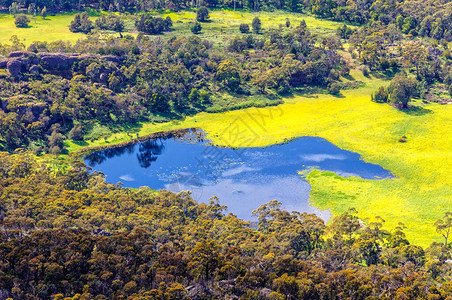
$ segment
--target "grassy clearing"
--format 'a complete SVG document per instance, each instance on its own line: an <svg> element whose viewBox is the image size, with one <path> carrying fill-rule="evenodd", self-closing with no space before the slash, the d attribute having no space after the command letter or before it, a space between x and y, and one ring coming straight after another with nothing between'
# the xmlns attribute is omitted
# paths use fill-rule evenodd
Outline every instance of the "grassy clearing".
<svg viewBox="0 0 452 300"><path fill-rule="evenodd" d="M298 26L303 18L306 22L308 27L313 33L320 34L333 33L342 23L331 21L321 20L314 17L298 13L290 13L281 11L265 12L251 12L236 10L223 10L215 10L210 12L210 18L211 22L202 23L203 30L199 36L213 41L219 45L224 45L225 41L232 36L237 35L242 35L239 30L240 24L245 23L251 25L252 20L257 16L261 19L263 30L276 29L281 25L283 29L287 27L285 25L287 17L291 23L291 27ZM190 26L196 19L196 12L186 11L181 12L174 12L162 14L162 17L170 16L173 21L174 32L165 35L169 36L174 35L191 35Z"/></svg>
<svg viewBox="0 0 452 300"><path fill-rule="evenodd" d="M235 35L240 35L239 26L242 22L250 24L255 16L259 16L262 22L263 30L267 30L271 28L278 29L280 24L284 29L286 20L288 17L292 26L298 26L300 21L304 19L312 32L320 34L325 33L331 33L341 25L341 23L317 19L311 16L297 13L289 13L281 11L252 13L243 11L219 10L210 12L211 22L202 23L203 28L202 32L199 36L214 42L220 47L224 46L226 40ZM74 42L87 36L81 33L73 33L69 31L69 26L74 17L75 13L65 13L54 16L49 16L44 19L39 16L35 18L30 17L31 21L29 28L16 28L13 16L8 14L0 14L0 43L5 43L9 44L11 36L17 35L24 44L28 45L36 41L44 41L51 42L61 40ZM181 11L183 12L152 13L163 17L170 16L173 21L173 31L166 33L161 37L166 38L173 36L182 36L193 35L190 30L191 24L196 21L196 11ZM134 28L134 22L132 16L126 16L126 29L135 35L138 32L133 32ZM107 13L91 11L90 18L94 21L98 15Z"/></svg>
<svg viewBox="0 0 452 300"><path fill-rule="evenodd" d="M85 36L84 34L78 33L73 33L69 31L69 26L75 15L67 13L54 16L49 16L44 19L39 16L35 18L31 18L30 27L26 28L16 28L13 16L8 14L0 14L0 43L10 44L10 40L11 36L16 35L26 46L36 41L44 41L51 42L61 40L73 42Z"/></svg>
<svg viewBox="0 0 452 300"><path fill-rule="evenodd" d="M354 78L365 82L367 86L354 90L343 91L344 97L321 95L317 97L295 96L279 107L256 108L217 114L202 113L184 120L158 124L148 123L129 129L141 136L153 132L177 128L198 127L209 133L208 137L217 144L227 146L264 146L274 144L298 136L317 136L325 138L344 149L360 153L365 161L378 164L391 171L398 178L383 180L365 180L358 178L344 178L333 173L315 170L305 176L312 186L311 197L312 204L321 209L328 209L334 214L338 214L350 207L357 208L362 219L371 219L377 215L386 219L387 228L391 229L401 221L408 226L407 235L412 242L425 246L439 238L434 229L434 222L447 211L452 209L452 174L448 167L452 165L452 136L450 136L452 105L445 105L416 103L417 109L409 111L400 111L387 105L370 102L370 92L387 82L375 78L369 79L354 71ZM87 143L87 145L96 145L120 142L132 138L123 132L112 136L107 142ZM69 151L81 149L80 145L68 144ZM406 143L400 143L399 138L404 135L408 138Z"/></svg>

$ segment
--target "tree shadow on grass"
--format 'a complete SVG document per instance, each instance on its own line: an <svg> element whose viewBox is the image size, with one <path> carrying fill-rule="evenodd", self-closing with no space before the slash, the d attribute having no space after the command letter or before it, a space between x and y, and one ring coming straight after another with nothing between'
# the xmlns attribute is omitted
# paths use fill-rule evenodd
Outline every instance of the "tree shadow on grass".
<svg viewBox="0 0 452 300"><path fill-rule="evenodd" d="M423 107L415 106L410 106L409 108L401 110L403 112L406 114L413 116L421 116L426 115L431 113L433 112L429 109Z"/></svg>
<svg viewBox="0 0 452 300"><path fill-rule="evenodd" d="M89 145L85 140L79 141L72 140L72 141L75 145L82 146L87 146Z"/></svg>

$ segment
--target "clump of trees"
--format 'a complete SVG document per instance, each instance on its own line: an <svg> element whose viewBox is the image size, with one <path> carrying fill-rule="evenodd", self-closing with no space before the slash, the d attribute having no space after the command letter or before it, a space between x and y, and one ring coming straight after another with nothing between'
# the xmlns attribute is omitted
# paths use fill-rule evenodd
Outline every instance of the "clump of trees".
<svg viewBox="0 0 452 300"><path fill-rule="evenodd" d="M250 95L259 95L271 104L277 101L278 93L283 94L305 84L329 87L348 67L337 52L338 47L328 44L317 46L307 27L298 27L285 32L273 32L261 35L243 35L232 38L222 50L213 47L212 43L194 36L186 37L172 37L164 41L141 34L137 37L89 36L73 45L59 42L35 42L27 49L35 53L46 52L61 52L87 54L90 58L73 64L66 68L49 71L45 65L35 67L39 72L33 76L19 69L21 81L13 81L9 78L0 78L0 97L8 101L7 108L0 112L0 149L11 151L19 147L32 147L37 152L64 151L61 143L52 143L49 139L53 133L51 126L58 123L60 128L53 137L81 139L80 134L88 135L95 124L115 128L119 124L132 123L151 119L158 115L168 115L179 116L189 112L211 109L220 110L227 108L203 99L218 99L218 91L242 95L245 100ZM84 129L76 134L72 131L76 123ZM155 20L152 16L142 16L143 23ZM24 45L17 40L13 49L24 49ZM21 82L28 82L25 91ZM108 61L102 60L104 55L109 55ZM171 23L160 18L159 23ZM79 15L76 20L88 19ZM264 64L266 68L255 68ZM117 19L111 18L113 25Z"/></svg>
<svg viewBox="0 0 452 300"><path fill-rule="evenodd" d="M97 19L96 18L95 24L96 28L103 30L109 30L113 31L120 32L124 31L124 21L119 17L115 15L111 14L107 15L107 16L103 15Z"/></svg>
<svg viewBox="0 0 452 300"><path fill-rule="evenodd" d="M21 28L25 28L29 26L30 20L26 15L22 14L19 14L15 16L15 23L16 27Z"/></svg>
<svg viewBox="0 0 452 300"><path fill-rule="evenodd" d="M413 96L416 92L417 80L413 78L409 78L402 76L396 76L391 82L388 89L390 96L390 100L392 104L400 108L404 109L408 108L408 104Z"/></svg>
<svg viewBox="0 0 452 300"><path fill-rule="evenodd" d="M79 13L74 16L74 20L71 23L69 28L71 32L78 33L76 32L89 33L94 28L93 24L91 20L89 20L89 15L85 12L81 13Z"/></svg>
<svg viewBox="0 0 452 300"><path fill-rule="evenodd" d="M158 17L154 17L150 15L146 14L142 14L138 20L135 23L137 30L146 34L152 34L150 35L160 34L165 31L170 31L172 26L172 21L170 17L168 17L165 19Z"/></svg>

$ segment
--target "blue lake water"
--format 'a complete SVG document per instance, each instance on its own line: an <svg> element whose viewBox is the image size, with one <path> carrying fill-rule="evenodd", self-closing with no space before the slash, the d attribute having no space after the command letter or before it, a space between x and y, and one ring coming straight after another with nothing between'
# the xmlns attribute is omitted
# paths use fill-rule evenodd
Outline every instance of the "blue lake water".
<svg viewBox="0 0 452 300"><path fill-rule="evenodd" d="M283 208L290 211L313 212L326 219L329 217L328 212L322 212L309 205L309 185L298 173L309 168L333 171L342 176L356 176L367 179L378 179L392 177L390 172L377 165L364 162L358 154L340 149L324 139L315 137L302 137L286 143L262 148L242 148L234 149L211 146L204 141L190 138L190 134L183 138L160 138L141 143L118 148L99 151L91 154L85 158L85 162L95 170L103 172L111 183L121 182L127 187L149 186L154 189L166 189L176 192L191 190L196 201L205 202L214 195L219 197L221 204L228 206L228 211L245 220L253 220L250 212L262 204L274 199L283 203Z"/></svg>

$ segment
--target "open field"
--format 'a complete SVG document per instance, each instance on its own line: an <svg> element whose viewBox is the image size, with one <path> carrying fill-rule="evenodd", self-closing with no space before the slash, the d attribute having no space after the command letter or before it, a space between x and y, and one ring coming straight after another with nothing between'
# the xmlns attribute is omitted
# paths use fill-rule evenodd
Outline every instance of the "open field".
<svg viewBox="0 0 452 300"><path fill-rule="evenodd" d="M250 24L255 16L259 16L262 22L263 30L267 30L271 28L278 29L280 24L285 28L286 19L289 18L292 26L298 26L300 21L304 19L312 32L317 33L328 33L333 31L342 24L341 23L330 21L322 20L306 15L298 13L277 12L263 12L255 13L225 10L215 10L210 13L211 18L211 22L202 23L203 29L199 37L208 39L216 43L221 46L226 38L236 35L240 35L239 26L242 22ZM44 41L51 42L59 40L74 42L87 36L81 33L73 33L69 31L69 26L74 17L75 13L66 13L53 16L49 16L44 19L39 16L35 18L30 16L31 22L29 28L16 28L13 16L8 14L0 14L0 43L10 43L11 36L16 35L27 46L35 41ZM183 12L173 12L163 13L155 12L152 14L164 17L170 16L173 21L173 31L166 33L161 37L166 38L173 36L181 36L192 35L190 28L191 24L196 21L196 12L185 11ZM126 16L126 29L135 36L137 32L133 32L134 22L132 16ZM90 19L95 21L97 13L92 12Z"/></svg>
<svg viewBox="0 0 452 300"><path fill-rule="evenodd" d="M39 16L35 18L31 18L30 27L28 28L16 28L14 22L14 18L12 15L4 14L0 14L0 43L5 43L9 44L11 36L16 35L26 46L36 41L44 41L51 42L59 40L62 40L74 42L79 39L84 37L85 35L81 33L73 33L69 31L69 25L73 18L74 14L62 14L55 16L49 16L44 19Z"/></svg>
<svg viewBox="0 0 452 300"><path fill-rule="evenodd" d="M443 106L435 104L422 105L417 103L418 109L407 111L400 111L388 105L370 102L370 93L385 82L377 78L368 79L353 71L354 78L363 81L368 85L362 88L343 92L343 98L326 95L311 98L299 96L289 99L280 107L255 108L218 114L202 113L182 121L158 124L145 124L133 130L141 136L154 132L177 128L198 127L209 133L209 138L218 145L231 146L264 146L282 142L293 137L304 136L317 136L325 138L342 148L361 154L365 161L378 164L391 171L397 178L384 180L365 180L358 178L346 178L338 176L333 173L315 170L305 176L312 186L311 203L318 208L331 210L335 215L351 207L357 208L360 217L364 220L379 216L384 217L388 229L393 229L400 221L409 227L406 231L410 241L425 246L434 240L438 240L439 236L434 229L434 222L447 211L452 209L450 201L452 197L452 174L447 166L452 166L452 138L450 134L452 105ZM116 143L131 138L123 133L110 137L109 143ZM82 148L74 144L68 144L69 151L74 151ZM406 143L397 142L404 135L408 138ZM94 144L109 144L104 141Z"/></svg>

